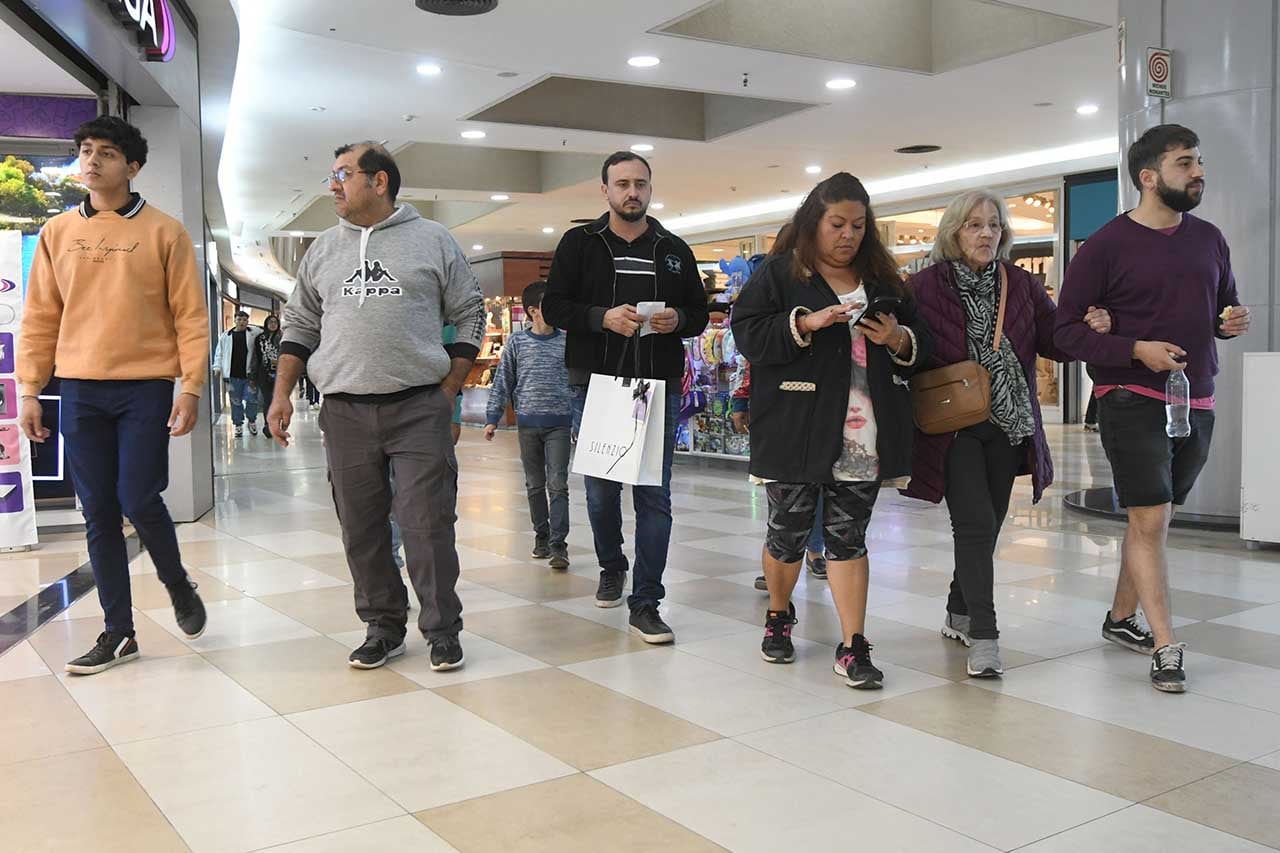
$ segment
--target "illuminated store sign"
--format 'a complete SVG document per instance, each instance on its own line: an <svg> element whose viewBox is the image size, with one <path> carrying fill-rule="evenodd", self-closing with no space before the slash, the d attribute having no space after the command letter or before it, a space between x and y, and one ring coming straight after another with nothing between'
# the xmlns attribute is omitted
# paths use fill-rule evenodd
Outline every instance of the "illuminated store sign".
<svg viewBox="0 0 1280 853"><path fill-rule="evenodd" d="M174 22L169 0L103 0L113 13L128 29L136 31L139 43L144 49L145 58L149 61L170 61L173 57L176 46Z"/></svg>

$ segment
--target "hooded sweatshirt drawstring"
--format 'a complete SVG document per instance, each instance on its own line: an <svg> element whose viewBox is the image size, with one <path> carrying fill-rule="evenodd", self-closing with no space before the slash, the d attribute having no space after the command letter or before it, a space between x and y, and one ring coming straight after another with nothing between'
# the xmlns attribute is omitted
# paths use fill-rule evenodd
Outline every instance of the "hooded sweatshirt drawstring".
<svg viewBox="0 0 1280 853"><path fill-rule="evenodd" d="M365 303L368 290L367 271L367 246L373 227L366 227L361 229L360 246L359 254L361 286L361 291L358 303L358 307L362 307Z"/></svg>

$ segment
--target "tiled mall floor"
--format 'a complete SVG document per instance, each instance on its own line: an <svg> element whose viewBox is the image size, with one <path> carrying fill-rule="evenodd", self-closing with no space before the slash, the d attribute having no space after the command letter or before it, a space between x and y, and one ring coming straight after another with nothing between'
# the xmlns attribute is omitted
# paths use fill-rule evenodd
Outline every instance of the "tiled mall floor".
<svg viewBox="0 0 1280 853"><path fill-rule="evenodd" d="M1280 554L1246 551L1227 535L1176 533L1170 567L1180 634L1190 645L1188 694L1160 695L1147 686L1145 659L1104 645L1097 634L1118 566L1118 525L1063 513L1061 493L1108 477L1095 435L1052 430L1060 482L1037 508L1021 482L999 555L997 596L1007 671L1003 682L966 681L963 650L938 636L952 561L945 512L883 492L872 529L871 637L887 681L880 693L853 692L830 672L837 621L826 586L806 580L797 591L799 658L791 667L763 664L758 654L764 599L750 586L757 572L765 497L740 474L678 465L666 613L679 638L674 648L650 648L625 633L625 612L592 607L596 575L580 482L573 487L572 571L558 575L527 559L530 539L513 434L486 445L472 429L463 435L459 534L467 666L454 673L432 673L422 639L387 669L359 673L346 667L345 655L361 638L312 414L301 418L301 445L283 453L262 438L233 441L220 431L216 510L201 523L181 527L185 558L209 607L209 630L195 643L178 637L166 597L145 554L133 564L141 661L86 679L62 675L62 663L91 646L102 616L92 593L0 658L0 849L16 851L523 851L990 851L1251 851L1280 846ZM10 609L85 559L82 538L69 537L0 563L0 608Z"/></svg>

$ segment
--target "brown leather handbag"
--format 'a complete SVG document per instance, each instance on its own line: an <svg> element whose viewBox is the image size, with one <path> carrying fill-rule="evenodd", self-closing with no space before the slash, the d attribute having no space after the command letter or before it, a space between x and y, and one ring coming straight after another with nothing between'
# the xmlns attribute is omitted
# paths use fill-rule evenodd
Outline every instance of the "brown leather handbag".
<svg viewBox="0 0 1280 853"><path fill-rule="evenodd" d="M914 420L918 429L927 435L945 434L984 422L991 417L991 392L989 372L976 360L967 360L916 374L910 381ZM1001 287L1000 300L992 349L998 351L1001 344L1007 298L1007 274L1002 264L1000 268Z"/></svg>

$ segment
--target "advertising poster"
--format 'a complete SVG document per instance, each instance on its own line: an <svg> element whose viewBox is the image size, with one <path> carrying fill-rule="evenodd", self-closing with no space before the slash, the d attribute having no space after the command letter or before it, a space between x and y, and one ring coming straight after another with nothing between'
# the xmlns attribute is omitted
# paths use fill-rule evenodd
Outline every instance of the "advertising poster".
<svg viewBox="0 0 1280 853"><path fill-rule="evenodd" d="M20 408L14 371L16 358L15 346L23 306L22 267L22 234L16 230L0 230L0 548L12 548L36 544L37 537L30 443L21 433L17 421Z"/></svg>

